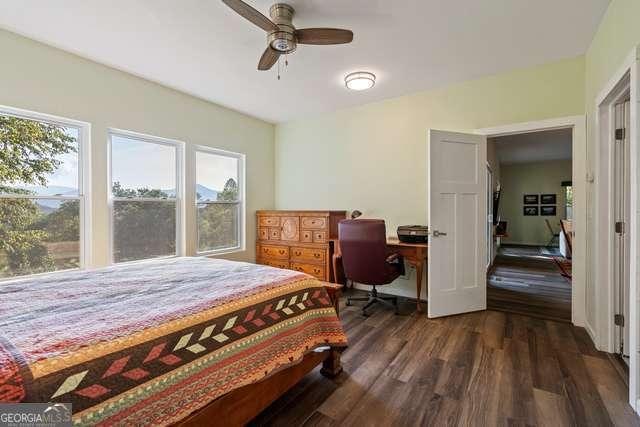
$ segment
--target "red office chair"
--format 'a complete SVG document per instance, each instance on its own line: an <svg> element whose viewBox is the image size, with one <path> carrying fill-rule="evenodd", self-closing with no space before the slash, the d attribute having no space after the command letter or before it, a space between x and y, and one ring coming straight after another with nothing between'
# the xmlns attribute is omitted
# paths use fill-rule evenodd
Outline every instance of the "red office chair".
<svg viewBox="0 0 640 427"><path fill-rule="evenodd" d="M367 316L366 310L374 304L381 303L392 307L398 314L398 304L397 297L378 297L376 286L386 285L392 282L399 276L404 274L404 260L397 254L389 252L386 243L386 228L383 220L368 219L340 220L338 234L342 261L345 277L349 280L366 285L373 286L368 297L355 297L347 299L347 305L351 305L351 301L368 301L363 308L363 315Z"/></svg>

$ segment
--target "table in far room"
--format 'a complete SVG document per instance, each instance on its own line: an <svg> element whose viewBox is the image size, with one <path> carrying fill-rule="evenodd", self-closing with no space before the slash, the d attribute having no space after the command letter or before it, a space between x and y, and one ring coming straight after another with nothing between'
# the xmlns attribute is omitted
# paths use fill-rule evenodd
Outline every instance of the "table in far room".
<svg viewBox="0 0 640 427"><path fill-rule="evenodd" d="M428 254L428 243L408 243L402 242L396 237L387 237L387 245L390 252L394 252L403 257L416 271L416 307L418 312L422 311L420 298L422 287L422 280L424 269ZM335 283L344 283L345 279L342 267L340 247L337 238L333 242L334 251L333 260L333 274L332 281Z"/></svg>

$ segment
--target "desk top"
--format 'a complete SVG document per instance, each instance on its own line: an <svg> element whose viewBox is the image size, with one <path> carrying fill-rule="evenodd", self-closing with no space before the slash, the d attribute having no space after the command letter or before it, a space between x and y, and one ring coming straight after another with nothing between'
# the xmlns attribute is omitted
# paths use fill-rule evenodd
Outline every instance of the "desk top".
<svg viewBox="0 0 640 427"><path fill-rule="evenodd" d="M428 244L426 243L409 243L401 242L397 237L389 236L387 238L387 245L394 246L414 247L427 248L428 248Z"/></svg>

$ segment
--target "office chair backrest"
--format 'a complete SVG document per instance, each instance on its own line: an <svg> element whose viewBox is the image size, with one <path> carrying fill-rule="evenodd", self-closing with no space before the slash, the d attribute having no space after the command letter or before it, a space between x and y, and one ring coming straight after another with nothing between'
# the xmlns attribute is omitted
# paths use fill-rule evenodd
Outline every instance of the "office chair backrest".
<svg viewBox="0 0 640 427"><path fill-rule="evenodd" d="M340 247L343 267L346 278L362 284L375 285L381 285L389 283L389 266L387 261L386 229L384 220L370 219L359 219L355 220L343 220L339 222L338 230Z"/></svg>

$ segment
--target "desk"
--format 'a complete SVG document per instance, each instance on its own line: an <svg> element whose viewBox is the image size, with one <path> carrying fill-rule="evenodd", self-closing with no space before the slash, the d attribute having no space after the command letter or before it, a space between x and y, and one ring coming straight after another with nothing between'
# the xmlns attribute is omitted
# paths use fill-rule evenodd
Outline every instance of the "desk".
<svg viewBox="0 0 640 427"><path fill-rule="evenodd" d="M425 264L428 254L428 244L424 243L416 243L418 244L400 242L397 237L387 237L387 245L390 251L397 253L403 257L408 263L416 269L416 290L417 312L422 311L420 300L422 285L422 278ZM334 251L333 260L333 278L334 283L339 283L342 276L341 254L338 242L338 240L333 240Z"/></svg>

